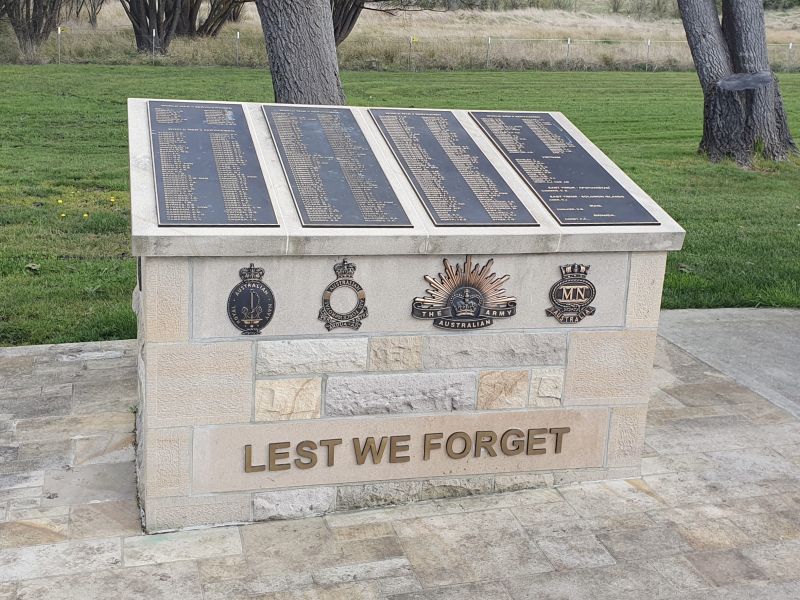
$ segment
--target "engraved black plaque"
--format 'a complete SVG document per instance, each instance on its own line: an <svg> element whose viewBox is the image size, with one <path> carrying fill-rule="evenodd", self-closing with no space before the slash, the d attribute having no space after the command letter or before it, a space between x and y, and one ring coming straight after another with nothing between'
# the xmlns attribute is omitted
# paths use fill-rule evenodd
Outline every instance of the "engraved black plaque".
<svg viewBox="0 0 800 600"><path fill-rule="evenodd" d="M155 176L159 226L274 226L278 225L242 106L236 104L170 101L148 101L151 144Z"/></svg>
<svg viewBox="0 0 800 600"><path fill-rule="evenodd" d="M541 199L545 206L562 226L594 225L659 225L658 221L548 113L525 113L472 111L470 114Z"/></svg>
<svg viewBox="0 0 800 600"><path fill-rule="evenodd" d="M263 109L300 217L304 227L408 227L412 226L396 195L351 111L345 108L301 107L266 105Z"/></svg>
<svg viewBox="0 0 800 600"><path fill-rule="evenodd" d="M371 114L436 226L529 226L538 224L457 119L453 113L444 111L401 109L369 109Z"/></svg>

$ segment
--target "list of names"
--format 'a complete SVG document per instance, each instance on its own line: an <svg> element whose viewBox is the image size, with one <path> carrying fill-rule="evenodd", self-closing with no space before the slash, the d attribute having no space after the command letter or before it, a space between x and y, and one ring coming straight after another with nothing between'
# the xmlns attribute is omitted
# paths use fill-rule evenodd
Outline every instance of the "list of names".
<svg viewBox="0 0 800 600"><path fill-rule="evenodd" d="M150 132L154 163L159 226L277 226L277 222L243 110L241 105L193 102L148 101Z"/></svg>
<svg viewBox="0 0 800 600"><path fill-rule="evenodd" d="M395 193L350 110L345 108L268 106L262 107L303 225L309 227L411 227L410 222Z"/></svg>
<svg viewBox="0 0 800 600"><path fill-rule="evenodd" d="M561 225L658 225L658 221L603 167L547 113L473 112L471 116L515 168Z"/></svg>
<svg viewBox="0 0 800 600"><path fill-rule="evenodd" d="M371 114L436 226L504 226L537 225L535 220L469 135L453 113L442 111L399 109L369 109Z"/></svg>

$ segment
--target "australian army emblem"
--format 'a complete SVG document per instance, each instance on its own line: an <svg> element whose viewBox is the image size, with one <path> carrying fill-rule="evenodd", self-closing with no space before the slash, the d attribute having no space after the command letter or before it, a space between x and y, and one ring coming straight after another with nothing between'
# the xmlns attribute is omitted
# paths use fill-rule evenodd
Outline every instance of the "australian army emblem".
<svg viewBox="0 0 800 600"><path fill-rule="evenodd" d="M595 308L590 305L596 296L596 287L586 278L590 265L573 264L561 266L562 279L552 286L548 295L553 306L545 310L546 314L555 318L561 323L578 323L585 317L595 314Z"/></svg>
<svg viewBox="0 0 800 600"><path fill-rule="evenodd" d="M360 328L362 320L368 316L364 289L352 279L356 270L356 265L343 259L340 263L336 263L333 268L337 278L324 289L322 300L322 305L317 318L325 323L325 328L329 331L335 328L346 327L356 330ZM339 312L331 304L334 293L340 290L339 295L347 289L351 290L355 300L355 305L346 312Z"/></svg>
<svg viewBox="0 0 800 600"><path fill-rule="evenodd" d="M251 263L249 267L241 268L238 275L243 280L231 290L228 298L227 309L229 317L234 326L241 330L243 335L255 335L260 334L262 329L267 326L274 314L275 306L274 296L271 289L262 281L265 271Z"/></svg>
<svg viewBox="0 0 800 600"><path fill-rule="evenodd" d="M488 260L484 266L477 265L473 267L472 258L467 256L463 265L457 264L453 267L447 259L443 259L444 273L439 274L437 279L426 274L425 279L431 286L425 297L415 298L412 305L412 316L421 319L432 319L434 326L445 329L476 329L492 325L495 318L504 318L513 316L516 311L516 298L506 295L506 291L502 286L509 280L510 274L499 277L492 271L493 259Z"/></svg>

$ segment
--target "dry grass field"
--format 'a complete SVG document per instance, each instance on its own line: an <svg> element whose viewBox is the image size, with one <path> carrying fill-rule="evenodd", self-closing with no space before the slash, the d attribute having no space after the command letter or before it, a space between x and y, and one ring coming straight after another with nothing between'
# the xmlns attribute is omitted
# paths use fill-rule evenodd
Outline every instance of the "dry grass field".
<svg viewBox="0 0 800 600"><path fill-rule="evenodd" d="M680 22L676 17L672 0L623 0L622 12L610 13L609 0L578 0L575 11L531 8L506 11L406 11L392 15L366 10L349 39L340 48L340 62L344 70L585 70L689 70L692 64ZM166 56L137 54L129 24L120 4L113 2L102 8L97 31L83 21L65 23L61 41L61 62L104 64L164 64L202 66L238 65L256 67L267 65L259 20L253 3L246 6L241 21L226 26L217 38L175 40ZM800 71L800 9L768 12L768 32L774 69L782 71ZM52 63L60 59L56 35L42 48L41 61ZM0 62L16 62L13 44L0 42ZM568 0L542 0L560 3Z"/></svg>

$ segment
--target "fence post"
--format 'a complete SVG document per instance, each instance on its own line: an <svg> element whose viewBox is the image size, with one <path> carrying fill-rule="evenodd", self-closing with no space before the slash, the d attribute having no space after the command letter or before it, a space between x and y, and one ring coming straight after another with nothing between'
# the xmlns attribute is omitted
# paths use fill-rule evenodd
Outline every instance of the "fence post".
<svg viewBox="0 0 800 600"><path fill-rule="evenodd" d="M58 65L62 64L61 63L61 41L62 29L59 25L57 32L57 36L58 58Z"/></svg>
<svg viewBox="0 0 800 600"><path fill-rule="evenodd" d="M791 62L792 64L791 58L792 54L793 42L789 42L787 50L787 61L786 70L787 72L791 70Z"/></svg>
<svg viewBox="0 0 800 600"><path fill-rule="evenodd" d="M485 68L488 70L490 69L490 56L491 40L491 36L487 36L486 60Z"/></svg>
<svg viewBox="0 0 800 600"><path fill-rule="evenodd" d="M152 60L154 66L155 64L155 59L156 37L156 30L154 27L152 30Z"/></svg>
<svg viewBox="0 0 800 600"><path fill-rule="evenodd" d="M413 40L414 40L413 36L409 36L409 43L408 64L408 71L412 71L412 60L413 44Z"/></svg>
<svg viewBox="0 0 800 600"><path fill-rule="evenodd" d="M237 30L236 35L236 65L239 66L240 62L240 31Z"/></svg>
<svg viewBox="0 0 800 600"><path fill-rule="evenodd" d="M649 71L649 67L651 48L651 40L649 39L648 38L647 43L646 60L645 67L645 71Z"/></svg>
<svg viewBox="0 0 800 600"><path fill-rule="evenodd" d="M571 38L568 38L566 46L566 67L568 70L569 66L570 57L571 43Z"/></svg>

